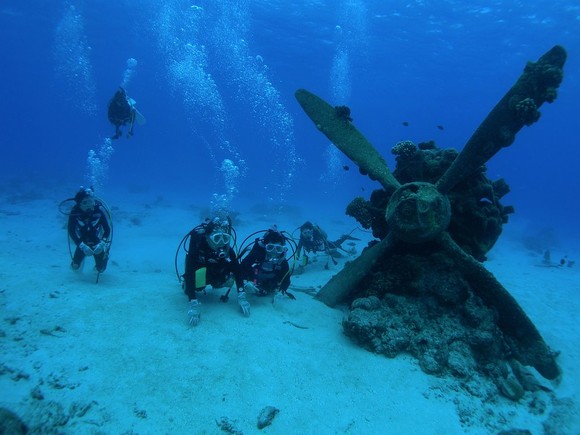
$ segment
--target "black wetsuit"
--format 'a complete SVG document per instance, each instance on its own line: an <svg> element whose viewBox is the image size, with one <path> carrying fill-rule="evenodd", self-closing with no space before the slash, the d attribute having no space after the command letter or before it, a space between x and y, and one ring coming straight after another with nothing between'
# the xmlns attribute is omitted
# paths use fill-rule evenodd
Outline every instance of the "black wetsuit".
<svg viewBox="0 0 580 435"><path fill-rule="evenodd" d="M70 237L76 245L72 264L73 268L78 269L86 255L79 246L81 242L93 249L102 241L108 242L111 234L111 227L108 219L108 215L101 203L97 201L94 208L84 213L78 204L73 207L69 216L68 223L68 233ZM107 266L108 258L108 251L106 248L103 252L94 255L95 265L98 272L104 272Z"/></svg>
<svg viewBox="0 0 580 435"><path fill-rule="evenodd" d="M122 134L120 127L129 124L130 126L128 134L129 136L133 136L133 129L135 118L135 109L130 105L129 100L124 89L119 87L119 90L115 93L108 106L108 118L111 123L115 125L116 128L115 135L110 138L115 139L119 138Z"/></svg>
<svg viewBox="0 0 580 435"><path fill-rule="evenodd" d="M340 257L341 255L338 251L345 240L351 239L351 237L347 235L343 235L337 240L333 242L328 241L326 233L319 227L316 225L312 228L313 234L311 239L306 238L301 235L297 247L296 256L299 257L303 248L305 253L313 253L324 252L334 257Z"/></svg>
<svg viewBox="0 0 580 435"><path fill-rule="evenodd" d="M260 245L259 239L256 239L254 245L248 255L241 261L241 270L243 279L253 282L260 291L259 295L263 296L278 290L285 294L290 284L289 262L284 258L281 262L267 261L265 248Z"/></svg>
<svg viewBox="0 0 580 435"><path fill-rule="evenodd" d="M186 256L185 274L183 275L185 282L184 291L190 300L197 299L196 292L204 289L206 285L210 285L215 288L223 287L229 279L233 277L239 292L243 290L243 281L240 276L239 269L239 264L234 249L228 246L222 250L215 251L208 244L205 233L191 231L188 252ZM206 267L205 278L205 283L196 283L196 271Z"/></svg>

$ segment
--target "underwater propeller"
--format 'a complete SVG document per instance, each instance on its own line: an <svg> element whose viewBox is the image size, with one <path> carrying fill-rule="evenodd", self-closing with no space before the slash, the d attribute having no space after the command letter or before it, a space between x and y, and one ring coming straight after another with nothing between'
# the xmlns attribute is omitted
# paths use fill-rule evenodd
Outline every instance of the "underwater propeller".
<svg viewBox="0 0 580 435"><path fill-rule="evenodd" d="M497 310L499 327L510 340L511 345L520 362L533 366L547 379L555 379L561 374L553 354L534 325L517 302L484 266L466 252L452 239L447 230L452 212L448 196L454 187L475 172L503 148L512 145L519 130L536 122L540 116L539 109L544 102L552 103L556 98L558 88L563 78L563 67L566 60L566 53L563 47L556 45L535 62L529 62L518 80L496 105L473 134L449 168L435 184L424 182L412 182L401 185L391 172L383 158L368 140L352 124L349 111L343 107L334 107L307 90L300 89L294 94L300 105L319 130L359 167L362 173L379 182L387 192L392 193L385 211L389 232L380 242L364 250L358 258L350 262L323 287L315 297L330 306L343 302L382 257L388 254L399 241L414 244L434 242L451 258L455 260L468 282L478 282L472 288L484 302Z"/></svg>

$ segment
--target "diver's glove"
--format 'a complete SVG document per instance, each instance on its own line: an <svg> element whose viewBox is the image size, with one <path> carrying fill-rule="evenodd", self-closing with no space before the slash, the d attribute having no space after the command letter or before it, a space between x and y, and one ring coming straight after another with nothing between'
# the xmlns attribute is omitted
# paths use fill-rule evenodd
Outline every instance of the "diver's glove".
<svg viewBox="0 0 580 435"><path fill-rule="evenodd" d="M238 293L238 302L242 310L244 316L246 316L246 317L250 315L250 305L246 298L246 293L243 291L239 292Z"/></svg>
<svg viewBox="0 0 580 435"><path fill-rule="evenodd" d="M245 283L244 287L244 291L247 292L254 294L259 294L260 292L260 291L256 286L255 284L249 281Z"/></svg>
<svg viewBox="0 0 580 435"><path fill-rule="evenodd" d="M102 241L100 241L93 249L94 254L98 255L106 251L107 246L106 242Z"/></svg>
<svg viewBox="0 0 580 435"><path fill-rule="evenodd" d="M78 246L86 256L92 256L94 253L92 249L83 242L81 242Z"/></svg>
<svg viewBox="0 0 580 435"><path fill-rule="evenodd" d="M187 315L188 313L188 321L189 325L193 326L197 326L199 324L200 318L200 307L201 303L196 299L194 299L190 301L190 305Z"/></svg>

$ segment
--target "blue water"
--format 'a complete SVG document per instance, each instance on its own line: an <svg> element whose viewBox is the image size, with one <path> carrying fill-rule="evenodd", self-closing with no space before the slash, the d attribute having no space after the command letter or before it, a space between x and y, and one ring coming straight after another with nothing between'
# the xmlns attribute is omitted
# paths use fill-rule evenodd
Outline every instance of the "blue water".
<svg viewBox="0 0 580 435"><path fill-rule="evenodd" d="M313 0L306 2L266 0L226 1L101 0L97 1L3 0L0 4L0 142L1 146L0 181L11 189L18 185L61 186L52 192L56 199L68 198L80 184L96 183L102 195L131 186L181 197L185 201L231 207L260 202L314 205L342 209L356 195L368 196L378 184L366 179L316 131L293 97L295 89L306 88L334 104L347 104L352 110L353 122L395 167L390 149L398 140L435 141L440 147L461 149L480 122L520 75L527 61L535 60L555 44L564 45L569 55L557 102L542 107L541 122L523 130L509 149L502 150L488 165L490 179L505 178L513 190L502 202L517 207L514 217L536 228L553 227L565 238L579 237L577 222L580 210L576 194L580 187L577 166L580 154L577 129L580 112L580 3L570 0L488 1ZM148 122L135 128L135 137L113 141L114 152L108 156L105 139L115 131L106 116L107 103L122 81ZM86 163L91 149L101 161ZM136 65L128 68L128 59L136 59Z"/></svg>

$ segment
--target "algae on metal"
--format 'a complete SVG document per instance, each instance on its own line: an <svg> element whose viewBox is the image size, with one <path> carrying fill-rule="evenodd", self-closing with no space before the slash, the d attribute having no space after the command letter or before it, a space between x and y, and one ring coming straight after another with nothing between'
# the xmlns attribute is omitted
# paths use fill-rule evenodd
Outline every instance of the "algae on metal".
<svg viewBox="0 0 580 435"><path fill-rule="evenodd" d="M557 98L557 90L563 78L563 67L566 60L566 53L563 47L556 45L542 56L537 62L529 62L521 76L513 86L496 105L473 134L452 166L437 183L438 190L443 193L447 193L462 179L484 164L502 148L509 146L514 142L516 135L524 125L529 126L539 120L540 114L539 109L544 102L552 103Z"/></svg>

